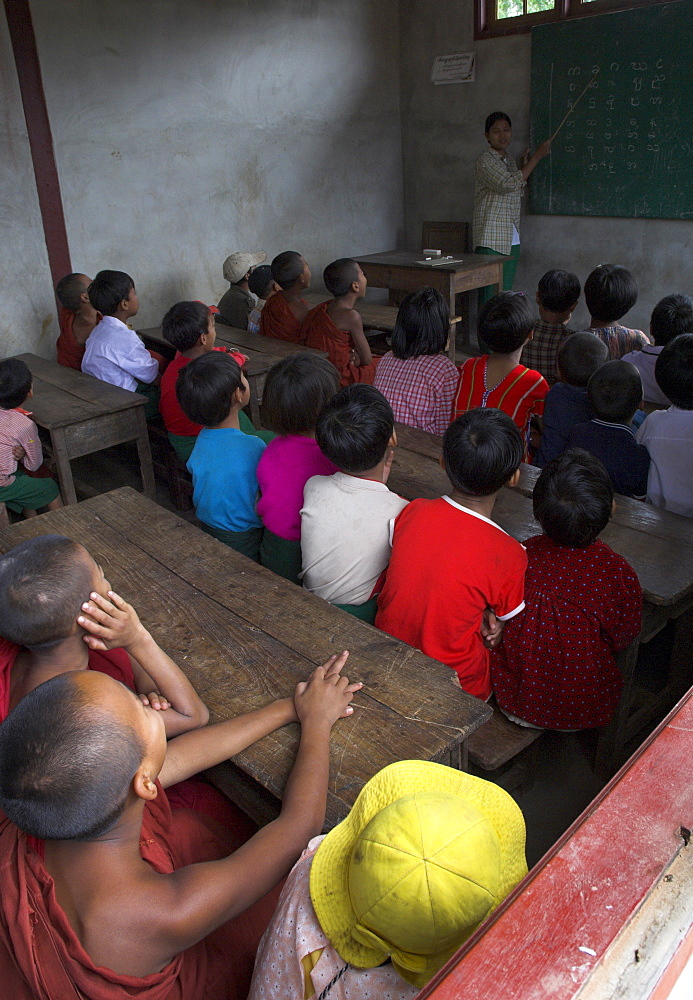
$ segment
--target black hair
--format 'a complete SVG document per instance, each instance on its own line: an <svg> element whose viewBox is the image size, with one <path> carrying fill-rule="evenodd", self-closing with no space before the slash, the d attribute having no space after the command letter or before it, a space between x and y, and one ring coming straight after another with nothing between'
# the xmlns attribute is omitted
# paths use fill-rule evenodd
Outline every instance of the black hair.
<svg viewBox="0 0 693 1000"><path fill-rule="evenodd" d="M437 355L445 349L449 334L450 319L448 303L438 291L430 287L423 287L407 295L400 304L392 337L391 347L393 355L400 359L408 359L426 355Z"/></svg>
<svg viewBox="0 0 693 1000"><path fill-rule="evenodd" d="M497 120L502 120L506 121L512 127L511 121L508 115L503 112L496 111L488 115L485 121L484 132L488 133Z"/></svg>
<svg viewBox="0 0 693 1000"><path fill-rule="evenodd" d="M162 320L161 331L164 339L181 352L189 351L197 344L201 336L208 332L209 310L206 304L195 301L183 301L175 304L167 312Z"/></svg>
<svg viewBox="0 0 693 1000"><path fill-rule="evenodd" d="M609 360L609 348L597 335L590 332L585 331L572 334L567 337L561 342L557 354L557 367L564 382L576 387L585 388L594 372Z"/></svg>
<svg viewBox="0 0 693 1000"><path fill-rule="evenodd" d="M657 346L664 346L676 336L686 333L693 333L693 297L681 294L672 294L661 299L655 307L651 315L650 331Z"/></svg>
<svg viewBox="0 0 693 1000"><path fill-rule="evenodd" d="M78 687L75 672L67 672L56 676L38 686L23 698L0 726L0 808L23 832L38 838L52 840L91 840L108 831L123 811L132 780L143 759L144 748L134 729L118 722L98 704L90 703Z"/></svg>
<svg viewBox="0 0 693 1000"><path fill-rule="evenodd" d="M519 349L526 341L535 326L536 320L533 308L526 296L520 292L505 291L495 296L485 303L479 314L477 327L479 336L494 353L508 354Z"/></svg>
<svg viewBox="0 0 693 1000"><path fill-rule="evenodd" d="M549 311L559 313L565 312L572 308L578 300L581 292L581 286L578 278L574 273L557 269L546 272L538 282L538 297L542 306Z"/></svg>
<svg viewBox="0 0 693 1000"><path fill-rule="evenodd" d="M211 351L192 360L180 371L176 383L176 397L185 415L193 422L208 427L215 427L227 418L233 405L234 392L243 388L240 366L227 352Z"/></svg>
<svg viewBox="0 0 693 1000"><path fill-rule="evenodd" d="M491 496L507 483L522 462L524 454L524 445L521 433L511 418L501 410L492 408L477 408L466 412L454 420L446 430L443 439L443 458L446 472L455 489L468 496L477 497Z"/></svg>
<svg viewBox="0 0 693 1000"><path fill-rule="evenodd" d="M351 258L340 258L327 265L323 272L323 281L328 291L335 297L346 295L349 291L352 283L358 280L359 264Z"/></svg>
<svg viewBox="0 0 693 1000"><path fill-rule="evenodd" d="M300 253L293 251L285 251L276 256L271 263L271 271L273 279L278 283L283 290L287 290L293 286L303 272L304 263L304 259Z"/></svg>
<svg viewBox="0 0 693 1000"><path fill-rule="evenodd" d="M56 294L61 305L65 308L75 311L80 307L81 301L81 295L87 290L89 283L89 279L83 273L73 273L67 275L60 279L56 287Z"/></svg>
<svg viewBox="0 0 693 1000"><path fill-rule="evenodd" d="M600 461L585 450L571 447L557 457L548 462L536 481L533 493L533 515L544 531L556 544L574 548L584 548L591 544L605 528L610 519L614 497L614 490L608 473Z"/></svg>
<svg viewBox="0 0 693 1000"><path fill-rule="evenodd" d="M630 423L636 411L641 404L643 392L640 372L632 363L622 360L611 360L602 365L590 378L587 389L589 406L597 418L610 422Z"/></svg>
<svg viewBox="0 0 693 1000"><path fill-rule="evenodd" d="M316 440L321 450L339 469L352 474L358 474L374 468L384 457L394 430L394 416L391 406L383 395L370 384L354 384L339 391L323 408L319 415L316 427Z"/></svg>
<svg viewBox="0 0 693 1000"><path fill-rule="evenodd" d="M0 618L3 638L34 650L47 648L69 637L76 629L76 620L81 611L81 604L89 598L92 581L89 566L78 556L81 548L77 542L61 535L51 534L28 539L0 556Z"/></svg>
<svg viewBox="0 0 693 1000"><path fill-rule="evenodd" d="M637 285L631 272L623 266L615 264L603 264L594 269L585 281L584 290L586 304L592 318L608 323L616 322L634 306L638 297Z"/></svg>
<svg viewBox="0 0 693 1000"><path fill-rule="evenodd" d="M271 266L266 264L257 266L250 274L248 281L249 290L258 297L265 298L265 294L270 286L274 281Z"/></svg>
<svg viewBox="0 0 693 1000"><path fill-rule="evenodd" d="M125 272L110 270L103 270L98 272L94 279L88 287L88 295L92 306L104 316L111 316L115 314L121 302L129 297L130 292L135 286L133 279Z"/></svg>
<svg viewBox="0 0 693 1000"><path fill-rule="evenodd" d="M8 358L0 361L0 408L8 410L20 407L27 398L32 386L32 374L25 362L17 358Z"/></svg>
<svg viewBox="0 0 693 1000"><path fill-rule="evenodd" d="M280 435L299 434L314 430L322 407L339 391L339 374L334 366L325 358L306 353L297 353L283 359L272 367L267 375L263 390L261 409L262 426Z"/></svg>
<svg viewBox="0 0 693 1000"><path fill-rule="evenodd" d="M693 333L687 333L678 336L664 346L655 363L655 378L660 389L673 405L683 410L693 410Z"/></svg>

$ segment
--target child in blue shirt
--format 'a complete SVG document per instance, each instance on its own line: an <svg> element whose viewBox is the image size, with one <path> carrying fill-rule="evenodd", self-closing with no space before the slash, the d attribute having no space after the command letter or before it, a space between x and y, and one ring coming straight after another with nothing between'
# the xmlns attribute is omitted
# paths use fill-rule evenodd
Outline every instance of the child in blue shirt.
<svg viewBox="0 0 693 1000"><path fill-rule="evenodd" d="M176 385L176 396L185 415L195 423L203 425L187 464L193 478L193 502L203 530L258 563L262 532L262 523L256 511L258 491L257 466L266 444L260 439L243 433L240 428L239 416L241 409L248 404L250 393L248 383L237 362L228 354L212 351L194 359L180 372Z"/></svg>

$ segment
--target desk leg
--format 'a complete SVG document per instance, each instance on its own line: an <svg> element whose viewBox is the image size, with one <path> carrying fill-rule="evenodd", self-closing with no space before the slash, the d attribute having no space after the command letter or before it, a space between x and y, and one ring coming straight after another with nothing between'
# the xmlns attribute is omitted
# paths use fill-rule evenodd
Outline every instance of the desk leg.
<svg viewBox="0 0 693 1000"><path fill-rule="evenodd" d="M454 276L450 276L448 284L447 295L451 319L456 316L456 295L454 285ZM448 347L448 356L455 364L456 358L456 338L457 324L451 324L450 329ZM469 343L469 332L466 328L464 331L464 339L465 343Z"/></svg>
<svg viewBox="0 0 693 1000"><path fill-rule="evenodd" d="M77 503L77 499L70 462L69 454L65 437L65 432L63 428L51 429L51 442L58 475L63 504L68 505Z"/></svg>
<svg viewBox="0 0 693 1000"><path fill-rule="evenodd" d="M138 434L136 441L144 495L150 499L155 500L156 496L155 480L153 469L151 448L145 415L145 407L138 407Z"/></svg>

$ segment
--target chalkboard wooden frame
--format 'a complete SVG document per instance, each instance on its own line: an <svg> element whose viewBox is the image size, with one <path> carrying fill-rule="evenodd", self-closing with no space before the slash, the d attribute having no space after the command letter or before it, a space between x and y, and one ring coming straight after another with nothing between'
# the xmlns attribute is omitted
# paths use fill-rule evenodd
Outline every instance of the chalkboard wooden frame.
<svg viewBox="0 0 693 1000"><path fill-rule="evenodd" d="M535 170L530 183L529 209L537 214L693 219L693 75L687 43L693 21L693 0L678 0L674 3L643 7L532 28L531 116L532 136L536 143L551 135L596 69L595 84L578 104L554 142L552 153Z"/></svg>

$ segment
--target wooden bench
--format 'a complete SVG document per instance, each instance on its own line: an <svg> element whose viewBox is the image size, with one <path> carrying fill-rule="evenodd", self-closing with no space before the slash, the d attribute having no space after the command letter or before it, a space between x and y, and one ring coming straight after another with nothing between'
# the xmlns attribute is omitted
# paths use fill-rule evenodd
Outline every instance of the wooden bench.
<svg viewBox="0 0 693 1000"><path fill-rule="evenodd" d="M144 412L145 400L143 396L26 352L16 356L27 364L33 376L33 394L30 405L35 423L49 432L51 451L57 470L63 502L70 505L78 502L70 464L71 460L129 441L136 441L144 494L154 498L155 487L150 446Z"/></svg>
<svg viewBox="0 0 693 1000"><path fill-rule="evenodd" d="M492 717L471 736L467 742L468 762L483 771L495 771L535 742L543 734L543 730L525 727L511 721L494 704Z"/></svg>

